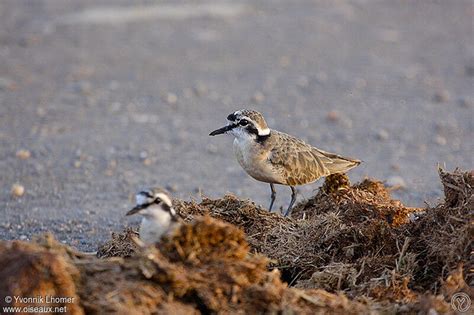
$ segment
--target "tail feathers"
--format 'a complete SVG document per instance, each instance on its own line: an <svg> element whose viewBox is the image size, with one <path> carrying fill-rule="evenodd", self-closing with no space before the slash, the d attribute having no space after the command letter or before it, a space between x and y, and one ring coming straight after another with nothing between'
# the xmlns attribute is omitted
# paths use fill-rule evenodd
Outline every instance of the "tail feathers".
<svg viewBox="0 0 474 315"><path fill-rule="evenodd" d="M344 173L353 168L359 165L362 161L355 159L350 158L341 156L333 153L328 152L315 148L314 147L312 152L321 165L324 170L324 176L340 173Z"/></svg>
<svg viewBox="0 0 474 315"><path fill-rule="evenodd" d="M332 159L332 163L326 165L327 169L329 170L330 174L343 173L344 173L353 168L359 165L362 162L359 160L351 159L347 158L339 157Z"/></svg>

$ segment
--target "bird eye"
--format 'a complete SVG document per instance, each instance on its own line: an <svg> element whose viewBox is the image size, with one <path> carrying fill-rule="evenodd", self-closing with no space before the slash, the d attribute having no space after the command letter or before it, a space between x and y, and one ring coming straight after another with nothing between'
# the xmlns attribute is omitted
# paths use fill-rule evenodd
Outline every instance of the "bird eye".
<svg viewBox="0 0 474 315"><path fill-rule="evenodd" d="M242 126L244 126L248 125L248 121L246 120L242 120L238 123Z"/></svg>

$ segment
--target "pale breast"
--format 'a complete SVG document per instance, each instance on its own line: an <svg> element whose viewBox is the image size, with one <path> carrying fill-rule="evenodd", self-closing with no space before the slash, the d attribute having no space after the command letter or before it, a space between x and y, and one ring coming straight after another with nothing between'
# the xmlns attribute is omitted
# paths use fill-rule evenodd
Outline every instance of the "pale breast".
<svg viewBox="0 0 474 315"><path fill-rule="evenodd" d="M280 173L274 169L269 161L269 157L270 151L263 149L261 145L251 140L240 139L236 138L234 141L234 152L239 163L246 172L252 177L260 181L266 182L283 184L285 182Z"/></svg>
<svg viewBox="0 0 474 315"><path fill-rule="evenodd" d="M140 239L147 244L151 244L159 242L162 236L169 230L170 226L170 218L143 218L140 228L139 235L140 233Z"/></svg>

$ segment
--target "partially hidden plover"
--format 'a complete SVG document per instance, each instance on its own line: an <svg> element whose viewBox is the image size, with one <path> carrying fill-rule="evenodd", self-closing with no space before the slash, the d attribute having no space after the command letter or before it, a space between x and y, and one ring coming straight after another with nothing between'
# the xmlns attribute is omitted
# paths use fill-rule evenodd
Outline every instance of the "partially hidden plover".
<svg viewBox="0 0 474 315"><path fill-rule="evenodd" d="M362 161L341 156L321 150L310 145L301 140L289 135L269 128L260 112L244 109L235 112L227 116L228 124L225 126L210 133L210 137L221 134L232 134L235 138L233 144L234 152L239 163L250 176L260 181L270 183L271 191L271 199L269 210L273 207L276 195L274 184L289 185L292 191L291 200L285 216L289 214L296 199L296 190L294 186L311 183L322 177L338 173L343 173L359 165Z"/></svg>
<svg viewBox="0 0 474 315"><path fill-rule="evenodd" d="M139 232L140 238L145 244L153 244L159 242L162 236L170 232L176 224L178 222L176 213L172 205L172 200L169 194L165 191L159 188L151 188L138 192L136 195L136 206L126 213L127 216L135 214L143 216Z"/></svg>

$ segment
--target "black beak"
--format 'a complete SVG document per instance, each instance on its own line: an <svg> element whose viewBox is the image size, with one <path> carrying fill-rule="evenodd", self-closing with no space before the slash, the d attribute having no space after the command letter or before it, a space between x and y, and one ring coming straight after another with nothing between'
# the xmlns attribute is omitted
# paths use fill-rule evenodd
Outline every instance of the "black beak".
<svg viewBox="0 0 474 315"><path fill-rule="evenodd" d="M146 207L142 205L138 205L136 206L125 214L127 215L125 216L129 216L137 213L141 210L145 208Z"/></svg>
<svg viewBox="0 0 474 315"><path fill-rule="evenodd" d="M213 131L209 134L209 136L213 136L225 133L228 131L229 131L236 127L236 125L232 124L230 124L228 125Z"/></svg>

